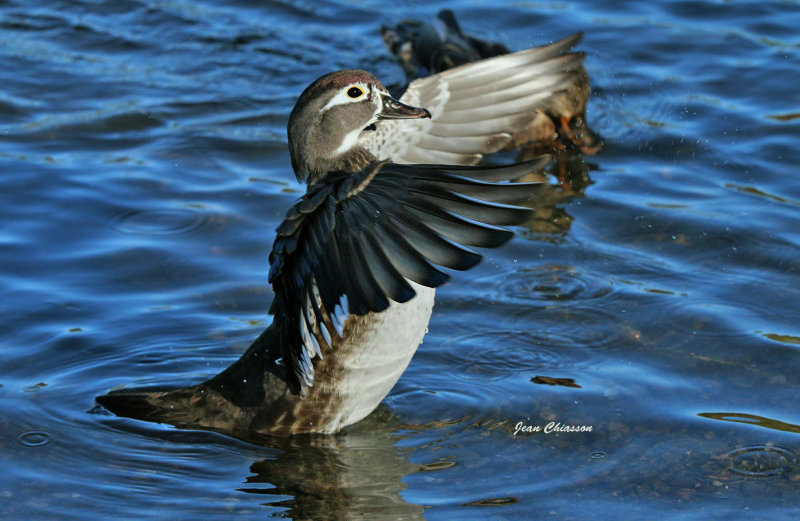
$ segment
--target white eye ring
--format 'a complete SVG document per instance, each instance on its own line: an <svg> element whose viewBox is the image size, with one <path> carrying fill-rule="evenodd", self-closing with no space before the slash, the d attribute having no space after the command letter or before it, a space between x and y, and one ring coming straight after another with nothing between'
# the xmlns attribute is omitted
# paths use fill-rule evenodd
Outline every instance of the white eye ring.
<svg viewBox="0 0 800 521"><path fill-rule="evenodd" d="M367 83L354 82L338 89L335 94L321 110L321 111L325 111L334 106L345 105L352 103L363 103L363 101L371 91L371 87ZM350 96L351 93L355 97Z"/></svg>
<svg viewBox="0 0 800 521"><path fill-rule="evenodd" d="M346 93L347 97L354 100L358 99L364 96L365 92L363 88L358 86L352 85L347 88Z"/></svg>

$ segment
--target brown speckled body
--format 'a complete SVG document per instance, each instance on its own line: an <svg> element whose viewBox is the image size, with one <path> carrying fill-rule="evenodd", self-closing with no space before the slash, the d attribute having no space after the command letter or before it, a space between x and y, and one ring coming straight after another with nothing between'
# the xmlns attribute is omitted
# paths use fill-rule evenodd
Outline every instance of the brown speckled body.
<svg viewBox="0 0 800 521"><path fill-rule="evenodd" d="M314 358L314 386L303 388L301 394L291 398L287 408L277 416L269 413L261 418L256 417L255 431L294 434L306 432L332 433L360 420L369 414L389 392L406 368L426 332L434 301L435 290L411 283L418 295L404 304L392 303L387 311L360 316L351 315L345 322L342 339L333 342L333 347L323 351L323 358Z"/></svg>
<svg viewBox="0 0 800 521"><path fill-rule="evenodd" d="M315 376L313 387L303 387L300 394L290 394L283 376L284 369L270 348L276 344L274 327L267 329L237 363L212 379L197 386L167 391L143 390L139 393L123 390L97 398L100 403L120 414L173 425L180 428L218 431L244 438L260 435L282 436L309 433L333 433L367 416L389 392L404 371L425 334L432 311L435 290L411 283L418 295L404 304L393 303L385 312L358 316L350 315L344 324L343 335L313 361ZM258 379L262 380L260 385L253 385Z"/></svg>

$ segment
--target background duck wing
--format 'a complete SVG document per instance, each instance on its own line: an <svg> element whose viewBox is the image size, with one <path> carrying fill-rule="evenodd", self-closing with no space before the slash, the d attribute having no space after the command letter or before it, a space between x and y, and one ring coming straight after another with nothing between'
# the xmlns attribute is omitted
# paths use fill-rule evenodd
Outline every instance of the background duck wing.
<svg viewBox="0 0 800 521"><path fill-rule="evenodd" d="M461 29L452 10L443 8L431 23L409 20L403 21L392 27L381 25L381 34L386 46L399 61L409 81L452 68L459 65L512 52L502 44L487 41L464 34Z"/></svg>
<svg viewBox="0 0 800 521"><path fill-rule="evenodd" d="M428 119L378 122L375 130L365 137L364 146L379 159L390 159L398 164L431 163L469 165L477 164L483 155L501 150L511 140L511 134L523 130L529 123L537 110L546 110L555 96L571 86L578 80L578 71L582 66L584 54L568 51L578 43L582 35L578 33L551 44L515 53L498 56L459 66L440 73L413 81L400 99L404 103L429 109L432 117Z"/></svg>
<svg viewBox="0 0 800 521"><path fill-rule="evenodd" d="M405 302L416 296L408 280L430 287L438 287L450 278L442 268L465 270L477 264L482 257L470 247L495 247L507 241L513 234L500 226L520 223L529 217L531 210L508 204L531 198L541 183L497 183L505 180L514 179L543 167L550 158L546 157L531 162L499 167L457 167L376 163L355 174L335 173L310 186L307 192L290 210L280 227L270 256L270 281L276 294L270 312L278 326L282 355L288 370L290 388L297 392L301 381L313 385L313 357L322 355L322 347L330 347L341 334L344 321L350 314L360 315L384 311L391 301Z"/></svg>

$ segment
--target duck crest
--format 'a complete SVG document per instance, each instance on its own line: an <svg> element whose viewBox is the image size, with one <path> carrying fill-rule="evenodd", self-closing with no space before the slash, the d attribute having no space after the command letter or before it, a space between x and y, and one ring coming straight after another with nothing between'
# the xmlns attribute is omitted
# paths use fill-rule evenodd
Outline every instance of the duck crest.
<svg viewBox="0 0 800 521"><path fill-rule="evenodd" d="M381 85L380 81L373 75L365 71L356 69L345 69L324 75L310 85L306 90L314 90L326 88L332 85L339 88L355 83L359 82L371 85Z"/></svg>

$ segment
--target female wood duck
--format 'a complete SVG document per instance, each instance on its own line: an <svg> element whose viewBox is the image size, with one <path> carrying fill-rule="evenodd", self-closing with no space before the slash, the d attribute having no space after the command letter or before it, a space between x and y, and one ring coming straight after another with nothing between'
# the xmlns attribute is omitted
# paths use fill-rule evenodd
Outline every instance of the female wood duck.
<svg viewBox="0 0 800 521"><path fill-rule="evenodd" d="M452 10L441 10L433 22L405 21L392 28L382 26L381 31L385 44L398 60L403 68L408 81L444 71L468 63L510 53L509 49L501 44L486 41L463 34ZM533 115L524 131L515 133L507 148L514 148L525 145L539 150L558 151L563 148L576 148L585 153L594 154L602 148L602 141L586 124L586 110L590 89L589 77L581 64L575 71L578 77L565 91L551 99L549 104ZM581 34L576 34L566 39L570 48L579 42Z"/></svg>
<svg viewBox="0 0 800 521"><path fill-rule="evenodd" d="M531 211L509 204L530 198L540 185L533 183L503 183L544 167L549 158L500 167L463 166L477 162L482 155L502 148L533 111L572 83L580 56L562 53L568 42L476 63L413 82L401 100L394 99L375 77L364 71L344 70L324 75L303 91L289 117L288 137L292 166L299 181L307 183L307 192L290 208L278 229L270 258L269 281L276 295L269 311L274 320L234 365L206 382L181 389L121 389L97 398L99 404L119 415L174 425L181 428L212 430L243 438L304 433L333 433L365 417L379 404L402 374L425 334L432 311L435 289L450 278L441 268L466 271L482 258L469 247L497 247L513 235L499 226L523 222ZM420 100L427 108L412 107L409 100ZM429 165L438 161L456 166Z"/></svg>

